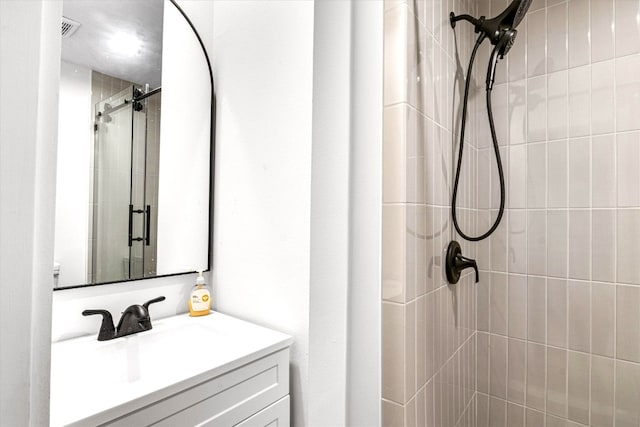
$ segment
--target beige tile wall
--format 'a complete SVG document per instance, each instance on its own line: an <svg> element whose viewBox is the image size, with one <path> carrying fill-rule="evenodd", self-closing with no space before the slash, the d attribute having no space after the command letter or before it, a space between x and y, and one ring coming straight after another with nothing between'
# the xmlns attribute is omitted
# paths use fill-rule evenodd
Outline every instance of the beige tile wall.
<svg viewBox="0 0 640 427"><path fill-rule="evenodd" d="M475 427L476 340L475 291L471 276L467 275L454 287L447 286L441 266L443 250L452 238L449 207L454 119L458 117L459 94L452 91L458 68L456 45L461 56L469 56L472 39L472 27L458 26L456 41L448 20L450 10L469 13L476 1L452 1L426 0L386 1L385 5L385 69L383 231L383 363L382 406L383 426ZM460 201L462 223L471 227L476 203L470 173L462 177ZM472 145L465 154L473 172L477 150ZM474 248L465 245L466 254Z"/></svg>
<svg viewBox="0 0 640 427"><path fill-rule="evenodd" d="M518 40L499 70L493 103L504 108L496 113L496 124L504 136L500 140L504 155L508 187L507 214L497 233L477 248L483 278L477 294L477 427L538 426L640 426L640 24L640 2L635 0L536 0L518 30ZM477 108L478 184L479 226L497 204L496 177L491 156L484 109ZM508 4L503 0L478 0L479 15L494 16ZM477 64L486 64L488 46L481 54ZM480 82L485 70L480 65L475 76Z"/></svg>

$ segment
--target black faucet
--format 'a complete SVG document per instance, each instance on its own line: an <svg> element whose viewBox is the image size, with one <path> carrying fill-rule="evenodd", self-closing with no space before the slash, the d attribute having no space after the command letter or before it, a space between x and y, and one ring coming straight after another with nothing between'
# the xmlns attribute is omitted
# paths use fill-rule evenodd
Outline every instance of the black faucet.
<svg viewBox="0 0 640 427"><path fill-rule="evenodd" d="M446 260L446 266L445 266L447 278L450 284L456 284L460 278L462 270L469 268L473 268L475 271L475 282L479 283L479 273L477 264L475 260L466 257L462 255L461 247L457 241L451 241L447 249Z"/></svg>
<svg viewBox="0 0 640 427"><path fill-rule="evenodd" d="M146 302L142 305L131 305L123 312L117 327L115 328L111 313L107 310L97 309L83 310L82 316L97 315L102 315L102 322L98 337L98 341L105 341L145 331L152 329L152 327L148 309L150 304L163 301L166 299L163 295Z"/></svg>

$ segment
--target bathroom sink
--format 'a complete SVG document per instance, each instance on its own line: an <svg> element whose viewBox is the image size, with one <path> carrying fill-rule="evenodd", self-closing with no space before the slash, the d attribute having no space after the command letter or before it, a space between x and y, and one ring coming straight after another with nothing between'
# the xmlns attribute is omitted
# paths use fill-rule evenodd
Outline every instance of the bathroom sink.
<svg viewBox="0 0 640 427"><path fill-rule="evenodd" d="M291 344L291 338L286 335L218 313L195 318L184 315L154 320L152 330L108 341L97 341L94 335L58 342L52 344L51 393L51 425L68 425L93 415L119 408L129 411L151 399L156 400L164 395L169 395L242 365L248 361L271 353Z"/></svg>

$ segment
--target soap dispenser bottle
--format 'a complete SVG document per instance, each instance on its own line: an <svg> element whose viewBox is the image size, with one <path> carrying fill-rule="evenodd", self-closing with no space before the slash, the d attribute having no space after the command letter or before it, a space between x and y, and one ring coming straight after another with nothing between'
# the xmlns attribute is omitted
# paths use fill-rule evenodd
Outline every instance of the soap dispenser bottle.
<svg viewBox="0 0 640 427"><path fill-rule="evenodd" d="M211 293L210 289L206 285L201 271L199 271L195 286L190 295L189 304L189 309L191 317L204 316L210 314L212 304Z"/></svg>

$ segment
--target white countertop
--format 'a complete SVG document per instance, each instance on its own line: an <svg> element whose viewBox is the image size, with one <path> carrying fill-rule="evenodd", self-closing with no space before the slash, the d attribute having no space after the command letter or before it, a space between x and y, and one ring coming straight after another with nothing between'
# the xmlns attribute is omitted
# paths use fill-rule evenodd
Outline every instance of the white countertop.
<svg viewBox="0 0 640 427"><path fill-rule="evenodd" d="M292 340L290 336L213 311L209 316L191 317L187 314L152 321L153 330L100 343L94 335L52 343L51 376L51 426L82 425L94 425L113 419L188 388L291 345Z"/></svg>

